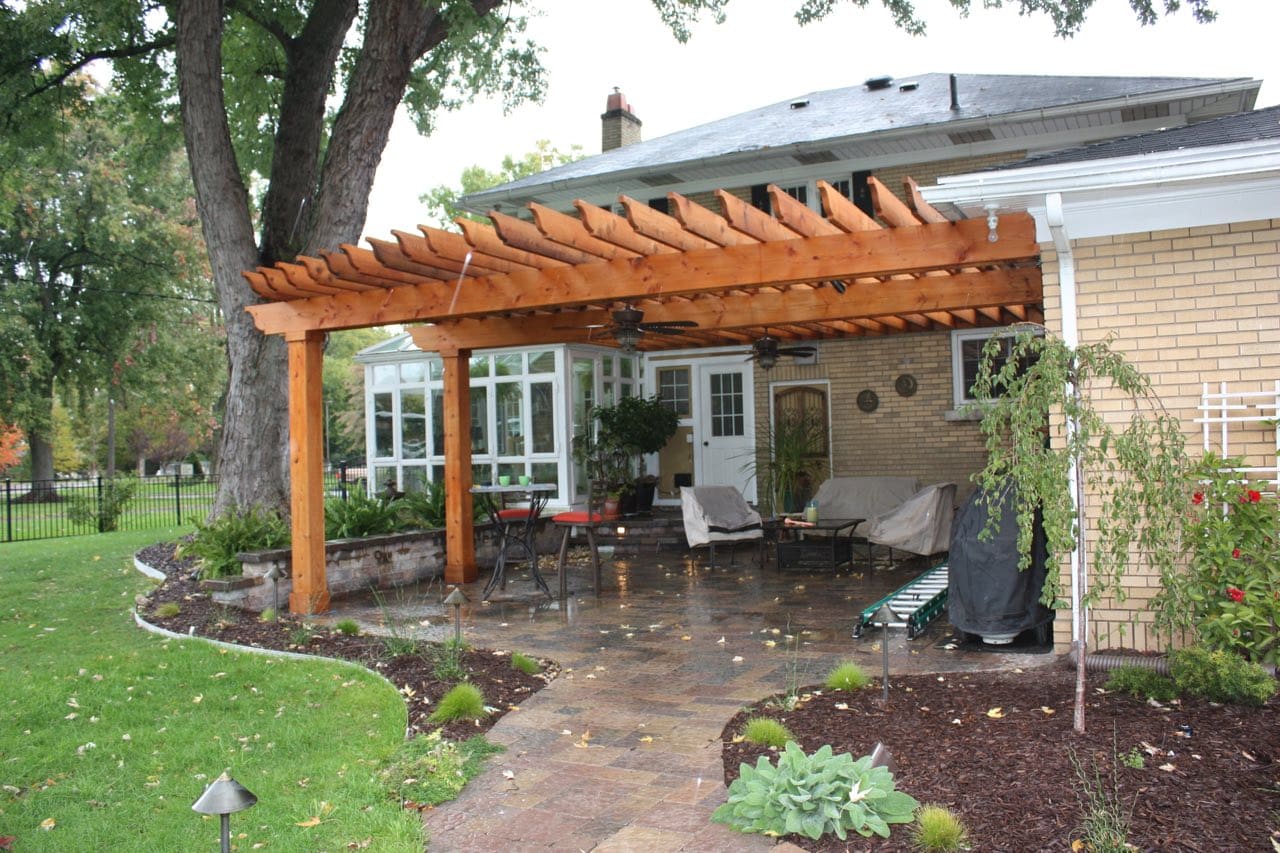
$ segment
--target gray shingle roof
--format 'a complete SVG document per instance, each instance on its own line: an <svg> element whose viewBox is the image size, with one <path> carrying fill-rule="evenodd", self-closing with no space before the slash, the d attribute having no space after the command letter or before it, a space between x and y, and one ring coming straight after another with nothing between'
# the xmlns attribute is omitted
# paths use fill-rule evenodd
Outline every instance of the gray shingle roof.
<svg viewBox="0 0 1280 853"><path fill-rule="evenodd" d="M567 164L502 186L504 193L640 169L650 170L739 153L801 148L810 144L889 131L975 121L1033 111L1049 111L1097 102L1120 101L1137 109L1148 103L1168 100L1176 91L1220 84L1246 82L1248 78L1080 77L1019 75L957 75L959 110L951 110L949 75L940 72L895 79L888 88L873 90L864 85L814 92Z"/></svg>

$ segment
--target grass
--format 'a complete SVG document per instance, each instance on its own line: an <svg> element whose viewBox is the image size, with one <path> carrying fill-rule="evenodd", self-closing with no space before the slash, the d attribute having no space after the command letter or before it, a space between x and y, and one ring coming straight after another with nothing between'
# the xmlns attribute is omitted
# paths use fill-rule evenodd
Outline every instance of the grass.
<svg viewBox="0 0 1280 853"><path fill-rule="evenodd" d="M422 851L423 839L418 815L402 810L375 777L402 745L407 712L393 687L369 672L335 663L288 661L218 649L197 641L167 641L136 629L129 614L134 597L150 583L131 567L131 554L139 547L187 532L173 528L1 546L5 568L0 577L0 682L12 687L0 701L0 825L22 851L133 849L195 850L216 848L217 820L197 816L189 806L224 769L260 798L254 809L231 819L238 849L285 851L341 850L372 837L380 850Z"/></svg>
<svg viewBox="0 0 1280 853"><path fill-rule="evenodd" d="M513 669L529 675L533 675L539 673L542 668L538 661L530 657L519 652L513 652L511 658L511 664Z"/></svg>
<svg viewBox="0 0 1280 853"><path fill-rule="evenodd" d="M478 688L466 681L454 686L440 699L434 712L430 715L429 720L434 723L445 723L456 720L467 719L473 720L482 719L486 714L483 695Z"/></svg>
<svg viewBox="0 0 1280 853"><path fill-rule="evenodd" d="M828 675L825 682L826 687L831 690L855 691L864 688L870 683L870 679L858 665L852 662L843 662L833 669Z"/></svg>
<svg viewBox="0 0 1280 853"><path fill-rule="evenodd" d="M919 810L916 817L918 821L913 829L913 841L919 850L941 853L948 851L958 851L966 848L967 830L964 824L955 814L945 807L936 805L924 805Z"/></svg>
<svg viewBox="0 0 1280 853"><path fill-rule="evenodd" d="M386 787L389 794L406 803L412 803L419 807L439 805L455 798L465 785L483 769L484 760L505 750L502 746L489 743L481 734L458 743L440 739L440 729L429 734L406 742L397 754L389 767L379 773L379 778Z"/></svg>
<svg viewBox="0 0 1280 853"><path fill-rule="evenodd" d="M744 725L741 735L745 741L764 746L783 748L787 742L796 739L791 731L783 724L771 718L765 717L753 717L748 719Z"/></svg>

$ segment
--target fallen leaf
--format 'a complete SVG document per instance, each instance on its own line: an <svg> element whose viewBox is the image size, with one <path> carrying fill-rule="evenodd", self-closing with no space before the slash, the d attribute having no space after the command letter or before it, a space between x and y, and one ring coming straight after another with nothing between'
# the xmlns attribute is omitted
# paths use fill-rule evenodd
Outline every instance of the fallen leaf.
<svg viewBox="0 0 1280 853"><path fill-rule="evenodd" d="M763 643L766 647L773 648L778 644L772 639L763 641Z"/></svg>
<svg viewBox="0 0 1280 853"><path fill-rule="evenodd" d="M732 658L732 662L741 662L745 659L740 655L736 655Z"/></svg>
<svg viewBox="0 0 1280 853"><path fill-rule="evenodd" d="M1041 706L1040 711L1046 715L1052 715L1055 713L1055 709L1051 708L1047 706Z"/></svg>
<svg viewBox="0 0 1280 853"><path fill-rule="evenodd" d="M986 716L993 719L999 719L1004 717L1005 715L1001 707L993 707L986 712Z"/></svg>
<svg viewBox="0 0 1280 853"><path fill-rule="evenodd" d="M515 776L514 772L510 770L504 770L502 774L505 779L512 780L516 777Z"/></svg>
<svg viewBox="0 0 1280 853"><path fill-rule="evenodd" d="M1076 839L1071 842L1071 850L1075 853L1080 853L1080 851L1085 851L1087 847L1084 841L1080 839Z"/></svg>
<svg viewBox="0 0 1280 853"><path fill-rule="evenodd" d="M689 641L693 638L689 635L682 635L681 638L682 641Z"/></svg>
<svg viewBox="0 0 1280 853"><path fill-rule="evenodd" d="M56 820L52 818L47 818L40 823L40 828L44 830L52 830L56 825Z"/></svg>
<svg viewBox="0 0 1280 853"><path fill-rule="evenodd" d="M1157 769L1167 772L1173 772L1177 767L1171 763L1167 763L1162 765Z"/></svg>
<svg viewBox="0 0 1280 853"><path fill-rule="evenodd" d="M317 816L313 816L302 822L298 822L294 825L301 827L308 828L317 826L323 821Z"/></svg>
<svg viewBox="0 0 1280 853"><path fill-rule="evenodd" d="M642 743L650 743L655 739L651 736L645 735L638 740Z"/></svg>
<svg viewBox="0 0 1280 853"><path fill-rule="evenodd" d="M839 710L848 710L849 707L847 703L840 702L842 703L837 703L833 706Z"/></svg>
<svg viewBox="0 0 1280 853"><path fill-rule="evenodd" d="M726 641L724 636L722 636L717 640L717 644L725 644Z"/></svg>

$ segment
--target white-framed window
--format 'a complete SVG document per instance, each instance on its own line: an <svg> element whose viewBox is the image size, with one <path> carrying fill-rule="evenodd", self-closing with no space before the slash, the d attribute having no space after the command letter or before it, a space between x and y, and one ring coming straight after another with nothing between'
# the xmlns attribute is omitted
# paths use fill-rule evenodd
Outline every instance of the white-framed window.
<svg viewBox="0 0 1280 853"><path fill-rule="evenodd" d="M976 380L984 349L988 341L994 338L999 339L1001 349L993 366L994 371L1000 370L1007 361L1015 337L1026 329L1020 326L958 330L951 332L953 394L954 407L958 409L977 400L970 392Z"/></svg>

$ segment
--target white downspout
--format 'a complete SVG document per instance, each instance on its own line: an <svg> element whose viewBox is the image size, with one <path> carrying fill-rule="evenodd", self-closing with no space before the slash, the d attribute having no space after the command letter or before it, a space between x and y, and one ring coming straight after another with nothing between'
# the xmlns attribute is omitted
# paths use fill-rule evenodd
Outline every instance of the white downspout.
<svg viewBox="0 0 1280 853"><path fill-rule="evenodd" d="M1070 238L1066 231L1061 193L1046 194L1046 218L1058 258L1060 295L1062 319L1062 337L1065 344L1074 351L1079 345L1079 338L1075 265ZM1072 460L1069 470L1073 507L1076 513L1079 535L1070 557L1071 573L1072 638L1080 661L1084 658L1088 616L1082 605L1087 589L1088 578L1085 572L1085 549L1081 547L1084 536L1084 521L1081 509L1083 498L1080 474L1076 462ZM1074 419L1068 419L1065 425L1068 441L1077 433L1078 425Z"/></svg>

